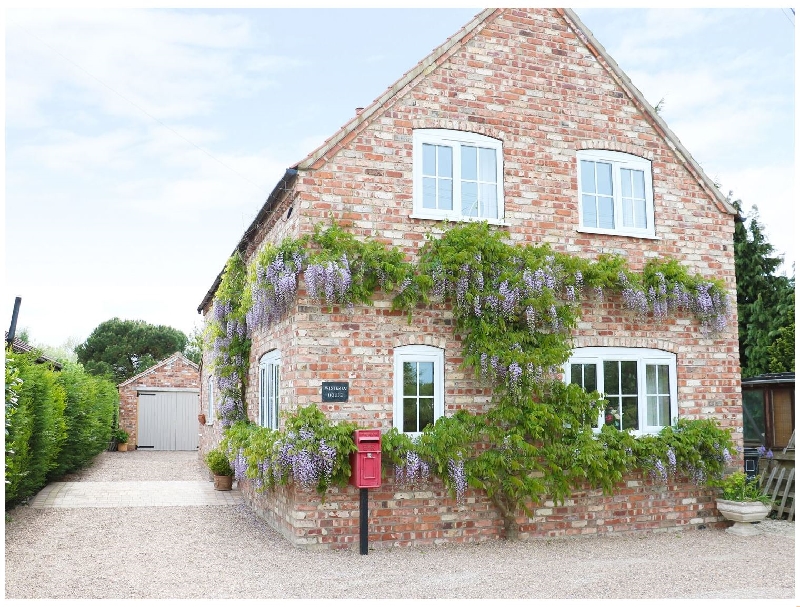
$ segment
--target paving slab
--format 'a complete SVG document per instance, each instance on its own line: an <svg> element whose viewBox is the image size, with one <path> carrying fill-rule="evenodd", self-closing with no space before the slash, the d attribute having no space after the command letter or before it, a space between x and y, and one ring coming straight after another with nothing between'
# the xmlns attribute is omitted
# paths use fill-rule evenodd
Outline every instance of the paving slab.
<svg viewBox="0 0 800 607"><path fill-rule="evenodd" d="M180 506L228 506L240 504L243 500L241 493L236 487L230 491L216 491L212 482L204 481L81 481L77 482L55 482L48 485L39 492L29 504L34 509L53 508L98 508Z"/></svg>

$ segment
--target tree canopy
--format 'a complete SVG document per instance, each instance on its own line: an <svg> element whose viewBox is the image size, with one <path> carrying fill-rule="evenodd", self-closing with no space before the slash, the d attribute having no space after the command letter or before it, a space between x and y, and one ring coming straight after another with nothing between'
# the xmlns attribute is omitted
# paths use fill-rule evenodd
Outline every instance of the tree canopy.
<svg viewBox="0 0 800 607"><path fill-rule="evenodd" d="M783 261L768 241L760 223L757 207L753 207L748 218L748 223L737 222L734 235L734 242L741 371L743 377L750 377L770 372L794 371L794 277L774 274ZM741 201L734 201L734 205L741 214Z"/></svg>
<svg viewBox="0 0 800 607"><path fill-rule="evenodd" d="M118 318L113 318L98 325L88 338L75 349L78 359L90 374L110 376L116 383L120 383L152 366L157 362L178 351L184 351L188 342L187 336L180 330L164 325L153 325L141 320L122 320Z"/></svg>

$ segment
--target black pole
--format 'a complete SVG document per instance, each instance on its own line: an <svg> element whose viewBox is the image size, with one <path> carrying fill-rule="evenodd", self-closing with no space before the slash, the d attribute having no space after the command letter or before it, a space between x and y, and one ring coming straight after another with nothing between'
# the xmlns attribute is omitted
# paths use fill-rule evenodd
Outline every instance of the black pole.
<svg viewBox="0 0 800 607"><path fill-rule="evenodd" d="M368 488L360 488L360 528L359 532L360 538L360 555L368 555Z"/></svg>
<svg viewBox="0 0 800 607"><path fill-rule="evenodd" d="M15 337L16 327L20 305L21 303L21 297L16 297L13 310L11 322L8 333L7 342L9 346L12 345Z"/></svg>

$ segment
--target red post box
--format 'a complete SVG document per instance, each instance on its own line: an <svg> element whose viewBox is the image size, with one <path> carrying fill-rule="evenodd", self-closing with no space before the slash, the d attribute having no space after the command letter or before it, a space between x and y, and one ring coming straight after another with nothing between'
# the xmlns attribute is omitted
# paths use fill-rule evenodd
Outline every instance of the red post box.
<svg viewBox="0 0 800 607"><path fill-rule="evenodd" d="M381 484L381 431L377 429L362 429L354 431L354 440L357 451L350 454L351 475L350 484L360 488L378 488Z"/></svg>

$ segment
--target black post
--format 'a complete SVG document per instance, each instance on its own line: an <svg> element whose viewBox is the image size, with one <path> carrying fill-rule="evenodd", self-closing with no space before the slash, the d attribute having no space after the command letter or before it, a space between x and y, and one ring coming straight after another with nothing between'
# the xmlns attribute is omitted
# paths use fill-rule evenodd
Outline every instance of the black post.
<svg viewBox="0 0 800 607"><path fill-rule="evenodd" d="M7 342L9 346L13 343L15 337L16 327L20 305L21 303L21 297L16 297L13 310L11 322L8 333Z"/></svg>
<svg viewBox="0 0 800 607"><path fill-rule="evenodd" d="M368 555L368 488L360 488L360 528L359 532L360 536L360 555Z"/></svg>

